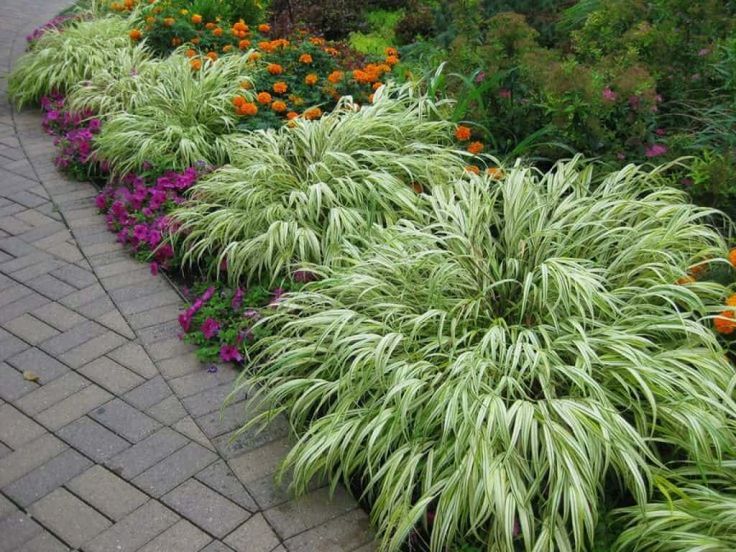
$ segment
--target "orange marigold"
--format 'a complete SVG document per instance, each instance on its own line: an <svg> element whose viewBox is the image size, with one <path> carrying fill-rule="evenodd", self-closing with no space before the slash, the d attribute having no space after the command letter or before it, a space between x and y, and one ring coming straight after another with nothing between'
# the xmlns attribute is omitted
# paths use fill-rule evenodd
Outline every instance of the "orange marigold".
<svg viewBox="0 0 736 552"><path fill-rule="evenodd" d="M215 61L218 59L218 55L216 52L212 51L211 51L206 54L206 55L210 60L214 62Z"/></svg>
<svg viewBox="0 0 736 552"><path fill-rule="evenodd" d="M171 17L168 17L163 20L165 26L171 27L172 26L175 24L175 19Z"/></svg>
<svg viewBox="0 0 736 552"><path fill-rule="evenodd" d="M732 265L732 266L736 267L736 248L730 250L729 255L729 260Z"/></svg>
<svg viewBox="0 0 736 552"><path fill-rule="evenodd" d="M241 105L238 109L238 114L246 116L255 116L258 112L258 108L255 104L250 102L246 102Z"/></svg>
<svg viewBox="0 0 736 552"><path fill-rule="evenodd" d="M134 29L129 32L129 37L134 41L139 41L142 37L142 33L139 29Z"/></svg>
<svg viewBox="0 0 736 552"><path fill-rule="evenodd" d="M458 125L455 131L455 136L457 140L462 141L469 141L472 136L472 131L469 127L462 125Z"/></svg>
<svg viewBox="0 0 736 552"><path fill-rule="evenodd" d="M291 111L287 113L286 117L288 120L292 120L297 118L298 117L298 113L293 111Z"/></svg>
<svg viewBox="0 0 736 552"><path fill-rule="evenodd" d="M396 56L388 56L385 61L389 66L393 66L399 63L399 58Z"/></svg>
<svg viewBox="0 0 736 552"><path fill-rule="evenodd" d="M268 33L272 30L271 29L270 25L266 24L260 24L258 27L258 31L262 33Z"/></svg>
<svg viewBox="0 0 736 552"><path fill-rule="evenodd" d="M232 98L232 103L235 107L239 107L242 105L246 102L245 98L242 96L237 95Z"/></svg>
<svg viewBox="0 0 736 552"><path fill-rule="evenodd" d="M391 47L387 47L384 51L384 53L387 57L398 56L398 52L396 48Z"/></svg>
<svg viewBox="0 0 736 552"><path fill-rule="evenodd" d="M253 86L252 82L248 80L244 80L240 82L240 87L247 90L247 89L251 89Z"/></svg>
<svg viewBox="0 0 736 552"><path fill-rule="evenodd" d="M260 92L257 96L257 101L262 104L267 104L271 103L272 99L272 97L270 93L263 91L265 92Z"/></svg>
<svg viewBox="0 0 736 552"><path fill-rule="evenodd" d="M504 174L503 170L497 167L490 167L486 169L486 174L493 179L499 179L503 178Z"/></svg>
<svg viewBox="0 0 736 552"><path fill-rule="evenodd" d="M319 107L314 107L309 109L304 112L304 117L308 120L313 120L317 119L322 116L322 111Z"/></svg>
<svg viewBox="0 0 736 552"><path fill-rule="evenodd" d="M467 146L467 151L474 155L476 155L482 152L484 148L484 144L482 142L476 141L471 143Z"/></svg>
<svg viewBox="0 0 736 552"><path fill-rule="evenodd" d="M225 44L222 49L223 53L226 53L232 50L233 46L230 44Z"/></svg>
<svg viewBox="0 0 736 552"><path fill-rule="evenodd" d="M344 74L342 71L336 70L329 74L327 78L328 78L329 82L336 84L342 81Z"/></svg>
<svg viewBox="0 0 736 552"><path fill-rule="evenodd" d="M239 41L239 48L242 50L248 49L251 45L251 41L246 39L244 39Z"/></svg>
<svg viewBox="0 0 736 552"><path fill-rule="evenodd" d="M728 306L732 307L736 307L736 294L732 294L726 299L725 304Z"/></svg>
<svg viewBox="0 0 736 552"><path fill-rule="evenodd" d="M287 107L286 103L280 100L276 100L278 101L274 101L271 105L271 109L276 112L279 113L283 113L287 111Z"/></svg>
<svg viewBox="0 0 736 552"><path fill-rule="evenodd" d="M469 173L472 173L477 175L480 174L480 169L478 166L474 165L470 165L465 167L465 171Z"/></svg>
<svg viewBox="0 0 736 552"><path fill-rule="evenodd" d="M171 41L171 43L173 47L177 47L183 43L182 39L178 37L173 37Z"/></svg>
<svg viewBox="0 0 736 552"><path fill-rule="evenodd" d="M382 86L383 86L383 83L379 81L377 82L375 82L372 86L372 90L376 91L377 90Z"/></svg>
<svg viewBox="0 0 736 552"><path fill-rule="evenodd" d="M191 58L195 57L197 53L196 50L189 48L185 53L186 57Z"/></svg>
<svg viewBox="0 0 736 552"><path fill-rule="evenodd" d="M316 74L312 73L311 73L306 76L304 81L307 85L312 86L316 84L318 82L319 78Z"/></svg>
<svg viewBox="0 0 736 552"><path fill-rule="evenodd" d="M193 24L197 25L201 24L203 19L201 15L197 14L193 14L195 15L192 15L191 20Z"/></svg>
<svg viewBox="0 0 736 552"><path fill-rule="evenodd" d="M283 67L278 64L272 63L267 65L267 71L272 75L278 75L283 73Z"/></svg>
<svg viewBox="0 0 736 552"><path fill-rule="evenodd" d="M213 28L213 35L217 37L221 37L223 33L223 32L222 28L218 27L217 26L214 30Z"/></svg>
<svg viewBox="0 0 736 552"><path fill-rule="evenodd" d="M273 84L273 91L278 94L282 94L287 92L288 88L288 86L286 82L280 81Z"/></svg>
<svg viewBox="0 0 736 552"><path fill-rule="evenodd" d="M201 69L202 65L202 61L199 59L192 59L190 62L191 69L195 71L197 71Z"/></svg>
<svg viewBox="0 0 736 552"><path fill-rule="evenodd" d="M300 55L299 60L300 63L306 64L310 64L314 61L311 55L307 53L303 53L305 54Z"/></svg>
<svg viewBox="0 0 736 552"><path fill-rule="evenodd" d="M196 38L192 38L190 42L194 45L198 45L200 42L200 38L198 37L194 37Z"/></svg>
<svg viewBox="0 0 736 552"><path fill-rule="evenodd" d="M714 327L717 332L725 335L729 335L736 330L736 318L733 311L727 310L729 311L722 311L714 320Z"/></svg>
<svg viewBox="0 0 736 552"><path fill-rule="evenodd" d="M209 22L205 24L205 28L209 30L216 28L217 24L213 22Z"/></svg>
<svg viewBox="0 0 736 552"><path fill-rule="evenodd" d="M254 62L260 59L261 58L261 54L257 52L252 52L248 57L248 61L253 62Z"/></svg>
<svg viewBox="0 0 736 552"><path fill-rule="evenodd" d="M336 49L332 47L328 47L324 48L324 50L326 53L334 57L338 56L339 55L339 51Z"/></svg>

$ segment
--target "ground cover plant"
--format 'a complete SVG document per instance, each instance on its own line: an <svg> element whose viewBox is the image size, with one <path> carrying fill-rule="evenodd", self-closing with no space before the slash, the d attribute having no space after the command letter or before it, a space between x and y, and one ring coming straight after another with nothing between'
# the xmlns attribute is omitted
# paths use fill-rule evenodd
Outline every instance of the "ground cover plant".
<svg viewBox="0 0 736 552"><path fill-rule="evenodd" d="M294 476L293 490L304 493L314 475L347 484L370 510L384 550L595 550L730 550L734 545L734 417L736 306L730 222L717 212L689 205L679 186L704 203L727 207L732 188L734 51L730 2L509 0L505 2L342 2L352 15L340 27L333 2L272 2L270 13L249 0L172 0L109 2L105 0L54 20L29 36L29 53L10 77L18 106L41 100L44 126L59 146L56 164L70 175L105 185L95 202L120 242L137 258L177 279L190 302L179 318L183 336L206 362L234 362L245 369L237 386L257 384L269 417L284 412L298 441L282 468ZM97 37L106 25L110 33L105 52L79 52L84 34ZM658 162L684 153L699 156L655 169L626 165L630 160ZM554 159L577 151L600 157L601 162L574 161L551 167Z"/></svg>

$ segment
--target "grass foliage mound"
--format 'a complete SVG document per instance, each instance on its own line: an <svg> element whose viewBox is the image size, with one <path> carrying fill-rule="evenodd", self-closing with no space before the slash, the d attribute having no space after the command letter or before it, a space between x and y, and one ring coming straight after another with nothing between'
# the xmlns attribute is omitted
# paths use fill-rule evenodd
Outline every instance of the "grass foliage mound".
<svg viewBox="0 0 736 552"><path fill-rule="evenodd" d="M113 66L122 52L130 48L129 28L126 20L116 17L107 17L98 19L71 22L62 29L53 28L46 31L32 46L31 50L19 59L10 76L8 86L8 96L12 103L19 109L25 105L38 102L41 97L56 91L63 92L81 82L91 78L99 72Z"/></svg>
<svg viewBox="0 0 736 552"><path fill-rule="evenodd" d="M151 83L135 90L136 100L128 109L110 117L95 142L100 157L107 160L116 172L122 173L138 171L148 163L170 170L182 170L201 163L220 165L227 162L227 137L235 128L237 121L230 99L241 90L240 86L254 70L243 55L224 56L215 63L207 61L199 71L193 72L188 59L182 55L173 55L154 69L156 73Z"/></svg>
<svg viewBox="0 0 736 552"><path fill-rule="evenodd" d="M187 261L216 258L212 266L219 267L225 260L232 280L277 277L306 262L330 265L338 257L345 242L358 243L375 228L395 222L401 218L421 221L427 214L421 192L434 189L463 173L464 157L447 145L452 128L437 116L437 105L408 85L397 90L377 92L374 104L356 111L348 98L344 99L335 111L316 121L299 120L277 131L258 131L234 141L230 153L231 164L202 179L192 190L191 200L173 213L173 217L181 226L181 248Z"/></svg>
<svg viewBox="0 0 736 552"><path fill-rule="evenodd" d="M677 461L717 465L724 451L733 453L736 373L704 319L716 312L726 293L718 283L675 284L692 263L725 256L723 238L704 223L709 212L688 204L682 193L660 185L659 176L630 166L599 180L576 160L544 174L514 168L501 183L475 176L431 190L431 225L425 227L406 222L388 229L372 247L342 268L324 269L326 277L285 298L266 324L275 334L265 339L252 376L241 378L240 385L263 384L261 398L277 412L285 412L300 436L283 467L293 469L295 489L303 492L313 477L326 474L335 483L361 477L386 549L397 550L417 525L424 525L437 552L458 542L477 541L489 549L551 551L584 549L592 542L606 493L621 493L642 506L668 472L661 467Z"/></svg>

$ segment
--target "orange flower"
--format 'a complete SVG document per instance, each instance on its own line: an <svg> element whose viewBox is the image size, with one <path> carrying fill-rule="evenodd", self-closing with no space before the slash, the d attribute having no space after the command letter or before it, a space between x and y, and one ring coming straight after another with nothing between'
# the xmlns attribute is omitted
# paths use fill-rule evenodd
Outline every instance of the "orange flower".
<svg viewBox="0 0 736 552"><path fill-rule="evenodd" d="M254 62L260 59L261 55L260 53L256 52L252 52L248 57L248 61L253 62Z"/></svg>
<svg viewBox="0 0 736 552"><path fill-rule="evenodd" d="M312 37L311 39L310 37L310 42L314 45L321 45L325 43L325 39L320 37Z"/></svg>
<svg viewBox="0 0 736 552"><path fill-rule="evenodd" d="M240 82L240 87L247 90L247 89L251 89L253 86L252 82L248 80L244 80Z"/></svg>
<svg viewBox="0 0 736 552"><path fill-rule="evenodd" d="M695 278L689 275L685 275L674 282L678 285L686 285L697 282Z"/></svg>
<svg viewBox="0 0 736 552"><path fill-rule="evenodd" d="M238 109L238 114L246 116L255 116L258 112L258 108L255 104L250 102L246 102L241 105Z"/></svg>
<svg viewBox="0 0 736 552"><path fill-rule="evenodd" d="M222 28L218 27L217 26L214 30L213 28L213 35L217 37L221 37L223 33L223 32Z"/></svg>
<svg viewBox="0 0 736 552"><path fill-rule="evenodd" d="M283 113L287 111L287 107L286 103L280 100L276 100L278 101L274 101L271 105L271 109L276 112L279 113Z"/></svg>
<svg viewBox="0 0 736 552"><path fill-rule="evenodd" d="M134 29L130 31L129 36L133 41L138 41L142 38L142 34L140 30L136 29Z"/></svg>
<svg viewBox="0 0 736 552"><path fill-rule="evenodd" d="M155 17L151 16L148 16L146 19L146 21L149 25L154 23L155 21Z"/></svg>
<svg viewBox="0 0 736 552"><path fill-rule="evenodd" d="M311 55L307 53L303 54L299 57L299 62L305 64L310 64L314 61Z"/></svg>
<svg viewBox="0 0 736 552"><path fill-rule="evenodd" d="M171 17L168 17L163 20L165 26L171 27L172 26L175 24L175 19Z"/></svg>
<svg viewBox="0 0 736 552"><path fill-rule="evenodd" d="M272 75L278 75L283 73L283 67L278 64L272 63L267 65L267 71Z"/></svg>
<svg viewBox="0 0 736 552"><path fill-rule="evenodd" d="M469 152L474 155L476 155L482 152L484 148L484 146L482 142L476 141L468 145L467 150Z"/></svg>
<svg viewBox="0 0 736 552"><path fill-rule="evenodd" d="M291 111L292 112L288 112L286 116L287 120L291 120L295 119L299 116L297 112Z"/></svg>
<svg viewBox="0 0 736 552"><path fill-rule="evenodd" d="M193 24L197 25L201 24L203 19L201 15L197 14L193 14L195 15L192 15L191 20Z"/></svg>
<svg viewBox="0 0 736 552"><path fill-rule="evenodd" d="M178 37L173 37L171 41L172 46L175 47L176 47L182 44L182 39Z"/></svg>
<svg viewBox="0 0 736 552"><path fill-rule="evenodd" d="M317 107L313 107L304 112L304 117L308 120L313 120L317 119L322 116L322 111L321 109Z"/></svg>
<svg viewBox="0 0 736 552"><path fill-rule="evenodd" d="M313 73L311 73L306 76L304 81L307 85L311 86L315 85L318 81L318 79L319 79L317 75Z"/></svg>
<svg viewBox="0 0 736 552"><path fill-rule="evenodd" d="M372 90L376 91L377 90L382 86L383 86L383 83L379 81L377 82L375 82L372 86Z"/></svg>
<svg viewBox="0 0 736 552"><path fill-rule="evenodd" d="M192 69L192 70L197 71L201 69L202 65L202 61L199 59L193 59L190 61L190 65Z"/></svg>
<svg viewBox="0 0 736 552"><path fill-rule="evenodd" d="M725 335L729 335L736 330L736 318L733 311L727 310L729 311L722 311L714 320L714 327L717 332Z"/></svg>
<svg viewBox="0 0 736 552"><path fill-rule="evenodd" d="M212 22L209 22L205 24L205 28L209 30L212 30L217 27L216 23Z"/></svg>
<svg viewBox="0 0 736 552"><path fill-rule="evenodd" d="M288 88L288 84L282 81L280 81L273 84L273 91L278 94L282 94L287 92Z"/></svg>
<svg viewBox="0 0 736 552"><path fill-rule="evenodd" d="M396 56L388 56L385 61L388 65L393 66L399 63L399 58Z"/></svg>
<svg viewBox="0 0 736 552"><path fill-rule="evenodd" d="M244 97L237 95L239 96L234 96L232 100L232 104L236 107L239 107L243 105L246 101Z"/></svg>
<svg viewBox="0 0 736 552"><path fill-rule="evenodd" d="M249 30L249 26L245 23L243 19L240 19L239 21L233 24L232 29L238 32L246 32L246 34Z"/></svg>
<svg viewBox="0 0 736 552"><path fill-rule="evenodd" d="M374 94L370 94L368 97L368 101L369 103L373 103L374 101Z"/></svg>
<svg viewBox="0 0 736 552"><path fill-rule="evenodd" d="M193 58L197 54L196 50L189 48L185 53L186 57L191 58Z"/></svg>
<svg viewBox="0 0 736 552"><path fill-rule="evenodd" d="M342 81L344 74L342 71L336 70L329 74L327 78L328 78L329 82L336 84Z"/></svg>
<svg viewBox="0 0 736 552"><path fill-rule="evenodd" d="M418 182L414 181L413 183L412 181L412 188L415 193L420 194L424 192L423 186Z"/></svg>
<svg viewBox="0 0 736 552"><path fill-rule="evenodd" d="M338 56L339 55L339 51L337 49L330 47L326 47L328 48L324 48L324 51L330 55L334 57Z"/></svg>
<svg viewBox="0 0 736 552"><path fill-rule="evenodd" d="M257 101L262 104L267 104L271 103L272 99L272 96L267 92L260 92L257 96Z"/></svg>
<svg viewBox="0 0 736 552"><path fill-rule="evenodd" d="M262 33L268 33L272 30L271 29L270 25L266 24L260 24L258 27L258 31Z"/></svg>
<svg viewBox="0 0 736 552"><path fill-rule="evenodd" d="M486 174L492 178L493 179L499 179L503 178L504 174L503 170L497 167L490 167L486 169Z"/></svg>
<svg viewBox="0 0 736 552"><path fill-rule="evenodd" d="M465 167L465 171L469 173L472 173L477 175L480 174L480 169L478 166L474 165L470 165Z"/></svg>
<svg viewBox="0 0 736 552"><path fill-rule="evenodd" d="M194 45L198 45L200 42L200 38L198 37L194 37L196 38L192 38L190 42Z"/></svg>
<svg viewBox="0 0 736 552"><path fill-rule="evenodd" d="M218 55L216 52L212 51L209 51L206 56L212 61L214 62L215 61L218 59Z"/></svg>
<svg viewBox="0 0 736 552"><path fill-rule="evenodd" d="M462 125L458 125L455 131L455 136L457 140L461 141L465 141L469 140L472 136L472 131L469 127Z"/></svg>
<svg viewBox="0 0 736 552"><path fill-rule="evenodd" d="M228 45L223 46L222 50L224 54L232 50L233 46L230 44L226 44Z"/></svg>
<svg viewBox="0 0 736 552"><path fill-rule="evenodd" d="M388 57L392 57L398 56L398 52L396 48L391 47L387 47L384 51L384 54Z"/></svg>
<svg viewBox="0 0 736 552"><path fill-rule="evenodd" d="M250 47L252 41L245 39L239 41L239 48L242 50L244 50Z"/></svg>
<svg viewBox="0 0 736 552"><path fill-rule="evenodd" d="M729 255L729 260L732 266L736 267L736 248L730 250Z"/></svg>
<svg viewBox="0 0 736 552"><path fill-rule="evenodd" d="M725 304L728 306L732 307L736 307L736 294L732 294L726 299Z"/></svg>

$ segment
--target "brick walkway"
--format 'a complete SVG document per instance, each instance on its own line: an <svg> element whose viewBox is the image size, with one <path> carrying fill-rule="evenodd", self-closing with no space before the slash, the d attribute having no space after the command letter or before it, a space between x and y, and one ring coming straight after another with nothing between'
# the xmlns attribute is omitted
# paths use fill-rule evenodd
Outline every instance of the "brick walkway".
<svg viewBox="0 0 736 552"><path fill-rule="evenodd" d="M324 486L295 502L273 483L272 473L288 447L283 420L260 434L247 434L230 444L231 433L248 414L247 397L221 412L219 408L237 372L225 366L210 374L176 336L180 297L163 279L151 277L147 267L128 258L93 207L94 188L67 180L52 167L52 140L41 132L38 111L12 112L5 98L5 81L0 79L0 374L0 551L42 552L73 549L87 552L222 551L253 552L374 550L366 516L341 488L331 501ZM66 0L1 0L0 43L2 74L25 47L24 35L64 7ZM26 370L38 376L38 382L23 377Z"/></svg>

